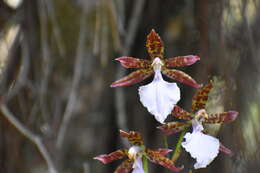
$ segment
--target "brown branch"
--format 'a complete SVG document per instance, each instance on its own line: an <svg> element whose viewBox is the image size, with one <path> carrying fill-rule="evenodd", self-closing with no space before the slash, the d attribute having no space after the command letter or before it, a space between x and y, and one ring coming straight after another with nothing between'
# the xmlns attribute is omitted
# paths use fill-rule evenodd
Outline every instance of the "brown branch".
<svg viewBox="0 0 260 173"><path fill-rule="evenodd" d="M27 138L34 144L35 144L41 154L45 160L46 162L50 173L58 173L58 172L55 167L51 157L45 146L42 141L41 137L35 134L23 125L13 114L4 103L0 108L3 116L16 128L19 132Z"/></svg>
<svg viewBox="0 0 260 173"><path fill-rule="evenodd" d="M136 0L135 5L134 5L132 14L128 28L128 32L126 34L126 38L123 51L122 50L122 55L128 55L131 49L136 33L138 26L139 25L142 12L145 2L145 0ZM120 129L128 130L127 129L126 120L127 114L126 116L125 103L125 96L123 88L117 88L115 92L115 102L117 113L117 124ZM117 68L116 79L117 79L125 75L126 71L126 69L121 67L120 64Z"/></svg>
<svg viewBox="0 0 260 173"><path fill-rule="evenodd" d="M64 115L62 121L57 137L56 146L59 148L61 148L64 140L65 134L67 130L68 126L73 114L75 106L77 95L78 90L80 81L82 75L83 67L84 45L86 37L86 30L85 32L86 24L85 18L86 14L84 12L82 15L81 21L80 32L78 42L77 52L75 65L74 66L74 71L72 85L69 95L68 101L65 110Z"/></svg>

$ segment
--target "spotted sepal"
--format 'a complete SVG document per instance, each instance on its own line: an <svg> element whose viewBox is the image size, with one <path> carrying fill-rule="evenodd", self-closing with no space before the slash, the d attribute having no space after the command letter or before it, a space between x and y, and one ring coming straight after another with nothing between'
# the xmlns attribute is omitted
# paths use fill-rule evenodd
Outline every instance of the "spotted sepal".
<svg viewBox="0 0 260 173"><path fill-rule="evenodd" d="M190 113L180 107L176 105L175 105L173 110L172 110L171 114L175 117L182 120L192 120L194 118L193 114Z"/></svg>
<svg viewBox="0 0 260 173"><path fill-rule="evenodd" d="M238 116L238 112L234 111L227 111L229 112L224 112L220 113L212 114L209 115L209 118L204 120L204 123L225 123L234 121L237 117Z"/></svg>
<svg viewBox="0 0 260 173"><path fill-rule="evenodd" d="M120 62L123 67L130 68L147 68L151 67L151 62L148 60L141 59L130 57L129 57L123 56L125 57L120 57L115 59Z"/></svg>
<svg viewBox="0 0 260 173"><path fill-rule="evenodd" d="M105 164L109 163L113 161L121 159L128 156L127 155L128 150L126 149L121 149L119 150L118 150L109 154L105 154L94 157L94 159L98 160Z"/></svg>
<svg viewBox="0 0 260 173"><path fill-rule="evenodd" d="M231 156L233 155L233 152L222 144L221 142L220 144L219 151L223 152L223 153L228 155Z"/></svg>
<svg viewBox="0 0 260 173"><path fill-rule="evenodd" d="M169 68L170 67L179 67L188 66L193 64L197 61L201 59L200 58L199 56L192 55L188 55L186 56L182 56L170 58L165 59L165 66Z"/></svg>
<svg viewBox="0 0 260 173"><path fill-rule="evenodd" d="M181 131L185 129L186 128L191 126L191 122L169 122L171 123L167 123L161 126L157 127L158 128L166 135L170 135Z"/></svg>
<svg viewBox="0 0 260 173"><path fill-rule="evenodd" d="M173 151L170 149L164 148L161 148L157 149L147 149L150 150L155 153L160 154L164 156L169 153Z"/></svg>
<svg viewBox="0 0 260 173"><path fill-rule="evenodd" d="M153 74L153 71L150 69L141 69L136 71L135 71L124 77L114 82L110 85L110 87L114 87L127 86L140 82L147 78Z"/></svg>
<svg viewBox="0 0 260 173"><path fill-rule="evenodd" d="M122 130L120 130L120 136L124 138L128 138L128 139L131 144L140 146L144 144L142 136L140 133L134 131L130 131L129 133Z"/></svg>
<svg viewBox="0 0 260 173"><path fill-rule="evenodd" d="M133 167L133 161L129 159L128 159L124 161L123 161L117 168L114 173L129 173L133 170L132 165Z"/></svg>
<svg viewBox="0 0 260 173"><path fill-rule="evenodd" d="M146 154L148 159L152 162L160 165L171 170L171 171L178 172L183 169L183 167L179 168L175 167L175 165L173 161L160 154L157 154L159 153L152 151L154 150L147 149Z"/></svg>
<svg viewBox="0 0 260 173"><path fill-rule="evenodd" d="M163 58L164 52L164 46L162 41L160 37L155 31L153 28L150 33L147 36L146 46L147 48L148 53L152 59L157 58L155 57Z"/></svg>
<svg viewBox="0 0 260 173"><path fill-rule="evenodd" d="M203 85L197 83L192 77L187 74L183 72L178 70L172 69L163 68L162 73L168 77L172 79L180 82L193 87L195 88L199 88Z"/></svg>
<svg viewBox="0 0 260 173"><path fill-rule="evenodd" d="M193 96L192 101L192 109L193 113L194 113L201 109L205 109L206 104L208 99L209 92L210 92L213 86L211 82L209 83L202 88Z"/></svg>

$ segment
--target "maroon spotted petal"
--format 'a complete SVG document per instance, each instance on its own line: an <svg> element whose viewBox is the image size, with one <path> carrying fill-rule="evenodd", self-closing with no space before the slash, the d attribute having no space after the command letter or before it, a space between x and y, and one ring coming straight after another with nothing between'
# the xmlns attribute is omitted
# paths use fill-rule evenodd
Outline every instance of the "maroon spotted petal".
<svg viewBox="0 0 260 173"><path fill-rule="evenodd" d="M112 83L110 86L113 87L128 86L142 81L147 78L153 74L153 71L150 69L142 69L135 71L124 77Z"/></svg>
<svg viewBox="0 0 260 173"><path fill-rule="evenodd" d="M94 159L98 160L105 164L112 162L112 161L121 159L127 156L127 154L128 150L126 149L121 149L119 150L118 150L109 154L105 154L94 157Z"/></svg>
<svg viewBox="0 0 260 173"><path fill-rule="evenodd" d="M132 165L133 167L133 161L129 159L128 159L124 161L123 161L117 168L114 173L129 173L133 170Z"/></svg>
<svg viewBox="0 0 260 173"><path fill-rule="evenodd" d="M126 56L122 57L116 58L117 61L120 61L121 65L127 68L147 68L151 67L151 62L148 60L140 59L131 57L127 57Z"/></svg>
<svg viewBox="0 0 260 173"><path fill-rule="evenodd" d="M210 114L209 118L204 120L204 123L225 123L234 121L237 117L238 116L238 112L234 111L227 111L229 112L224 112L220 113Z"/></svg>
<svg viewBox="0 0 260 173"><path fill-rule="evenodd" d="M185 84L191 86L195 88L199 88L203 85L198 84L194 79L187 74L183 72L178 70L172 69L163 68L162 73L168 77L172 79Z"/></svg>
<svg viewBox="0 0 260 173"><path fill-rule="evenodd" d="M167 158L160 154L149 149L147 149L146 153L149 160L152 162L160 165L171 170L171 171L178 172L183 169L183 167L179 168L175 167L175 165L173 161Z"/></svg>
<svg viewBox="0 0 260 173"><path fill-rule="evenodd" d="M186 56L182 56L170 58L165 59L165 66L169 68L170 67L179 67L188 66L193 64L197 61L201 59L200 58L199 56L192 55L188 55Z"/></svg>

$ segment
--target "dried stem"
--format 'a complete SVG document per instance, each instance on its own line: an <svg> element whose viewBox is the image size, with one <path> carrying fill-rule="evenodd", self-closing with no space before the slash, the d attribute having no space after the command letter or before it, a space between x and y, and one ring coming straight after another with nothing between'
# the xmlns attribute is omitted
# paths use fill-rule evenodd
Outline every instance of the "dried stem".
<svg viewBox="0 0 260 173"><path fill-rule="evenodd" d="M139 25L142 12L145 2L145 0L136 0L136 2L133 8L133 11L131 19L129 24L128 31L126 34L127 37L126 38L123 51L122 50L122 55L128 55L131 49L136 33L138 26ZM115 102L117 113L117 123L119 128L127 130L126 120L127 114L126 116L125 103L125 95L123 89L124 88L117 88L115 92ZM125 75L126 71L126 69L121 67L120 64L117 68L117 73L116 77L117 79Z"/></svg>
<svg viewBox="0 0 260 173"><path fill-rule="evenodd" d="M57 138L56 146L59 148L61 148L64 140L65 134L69 124L69 122L71 119L74 111L77 95L77 93L82 75L83 68L84 44L86 38L86 34L85 27L86 29L85 13L82 14L81 23L80 32L79 36L77 52L75 65L74 66L74 71L72 85L69 95L68 101L67 104L63 118Z"/></svg>
<svg viewBox="0 0 260 173"><path fill-rule="evenodd" d="M42 155L46 162L50 173L58 173L58 172L55 167L51 157L50 156L50 155L42 141L41 137L37 135L32 132L21 123L12 113L4 103L0 108L3 115L19 132L27 138L34 144L35 144L38 149Z"/></svg>

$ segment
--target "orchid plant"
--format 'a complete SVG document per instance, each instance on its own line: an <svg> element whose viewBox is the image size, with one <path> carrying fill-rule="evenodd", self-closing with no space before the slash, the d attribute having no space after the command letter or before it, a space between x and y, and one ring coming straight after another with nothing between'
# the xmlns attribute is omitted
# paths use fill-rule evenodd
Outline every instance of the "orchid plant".
<svg viewBox="0 0 260 173"><path fill-rule="evenodd" d="M146 148L144 144L143 139L140 133L133 131L127 132L120 130L120 136L124 138L127 138L128 140L132 145L129 149L120 149L116 151L109 154L106 154L100 155L94 158L95 159L100 161L105 164L120 159L126 158L126 160L122 162L122 163L115 171L115 173L127 173L131 171L133 172L131 173L143 173L145 172L143 166L143 160L147 159L154 163L158 164L164 167L176 172L181 170L183 168L177 168L172 160L171 160L164 156L173 150L167 149L152 149Z"/></svg>
<svg viewBox="0 0 260 173"><path fill-rule="evenodd" d="M212 162L217 156L220 151L229 154L233 153L227 148L216 138L205 133L203 124L208 123L224 123L233 121L238 117L238 112L232 111L210 114L205 110L209 94L213 86L212 81L203 87L187 74L172 68L177 67L189 66L193 64L201 58L194 55L181 56L170 58L164 58L164 45L159 35L153 30L147 35L146 47L151 60L148 60L125 56L117 58L121 65L127 68L132 68L139 69L112 83L110 87L128 86L140 82L154 74L153 81L149 84L139 87L139 94L141 103L147 108L150 113L154 115L156 120L164 125L157 127L166 135L170 135L182 131L175 150L172 159L167 158L167 154L173 150L167 149L150 149L145 146L141 134L134 131L126 132L120 129L120 137L127 138L131 145L130 149L120 149L109 154L104 154L93 158L105 164L120 159L125 159L119 167L115 171L115 173L148 173L147 159L172 171L177 172L183 169L183 167L175 168L175 162L179 156L178 151L181 146L196 160L194 167L195 169L204 168ZM164 81L162 74L169 78L196 88L200 88L192 99L192 111L189 112L176 105L181 97L179 88L176 83ZM164 124L165 119L170 114L182 121L171 122ZM185 135L186 129L192 125L192 133L188 132Z"/></svg>
<svg viewBox="0 0 260 173"><path fill-rule="evenodd" d="M174 106L180 99L180 90L176 84L177 83L171 83L164 81L161 73L172 79L191 86L195 88L202 87L194 79L187 74L181 71L171 68L175 67L179 67L188 66L193 64L200 59L198 56L193 55L181 56L169 58L164 59L164 47L163 42L158 34L153 30L148 34L146 44L147 50L151 60L148 60L131 57L126 57L126 56L117 58L116 60L120 61L121 65L127 68L135 68L140 70L135 71L124 77L112 83L110 87L115 87L131 85L140 82L155 73L153 81L149 84L144 86L139 87L139 92L140 100L150 113L154 115L157 121L164 124L164 121L170 113Z"/></svg>
<svg viewBox="0 0 260 173"><path fill-rule="evenodd" d="M213 86L211 81L210 83L206 85L202 88L193 96L192 103L192 111L191 113L183 109L178 106L175 106L172 112L172 115L177 118L183 120L187 120L184 122L170 122L159 127L158 128L162 130L164 134L168 135L179 132L183 130L192 125L193 131L192 133L188 133L183 137L187 140L182 143L182 147L191 154L191 156L197 160L197 162L194 166L195 169L202 168L206 167L218 154L219 150L227 154L231 154L231 151L219 142L217 138L207 135L203 133L204 128L203 127L203 123L225 123L234 121L238 117L238 112L234 111L223 112L219 113L212 114L208 114L205 109L208 100L208 96Z"/></svg>

